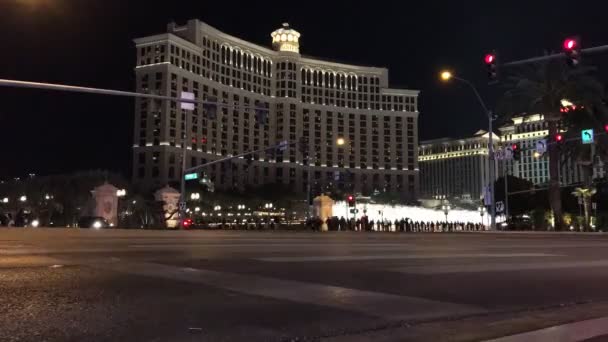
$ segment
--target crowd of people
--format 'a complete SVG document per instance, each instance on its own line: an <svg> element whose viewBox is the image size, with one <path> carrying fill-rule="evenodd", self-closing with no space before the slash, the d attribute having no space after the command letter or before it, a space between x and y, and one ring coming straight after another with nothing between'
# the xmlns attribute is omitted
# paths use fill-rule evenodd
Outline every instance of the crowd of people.
<svg viewBox="0 0 608 342"><path fill-rule="evenodd" d="M322 230L324 224L327 226L327 230L334 231L365 231L420 232L445 232L468 231L481 231L486 230L485 224L469 222L421 221L414 221L408 218L403 218L400 220L379 220L377 221L371 220L366 216L356 219L352 218L348 221L343 217L338 218L334 216L324 221L317 217L306 221L306 226L313 230Z"/></svg>

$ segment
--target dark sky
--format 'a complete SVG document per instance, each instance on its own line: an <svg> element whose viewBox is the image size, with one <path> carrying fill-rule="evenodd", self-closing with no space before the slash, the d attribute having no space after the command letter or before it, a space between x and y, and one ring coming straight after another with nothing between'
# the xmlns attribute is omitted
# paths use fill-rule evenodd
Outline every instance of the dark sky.
<svg viewBox="0 0 608 342"><path fill-rule="evenodd" d="M177 1L103 0L0 0L0 78L50 82L126 90L134 89L133 70L135 55L132 38L165 32L167 22L174 20L180 25L190 18L198 18L227 33L266 46L270 45L270 33L286 20L302 34L301 53L365 65L389 67L391 85L421 90L420 139L465 135L485 126L484 116L470 91L459 84L445 85L436 80L441 67L448 66L478 85L491 107L501 88L487 88L482 58L485 52L496 48L502 62L541 55L546 50L558 51L565 36L580 34L584 46L608 44L605 18L608 6L601 1L532 0L522 1L311 1ZM95 168L107 168L129 175L132 138L133 105L130 99L16 89L0 88L0 144L2 151L0 178L19 176L29 173L48 174ZM606 80L608 53L591 58Z"/></svg>

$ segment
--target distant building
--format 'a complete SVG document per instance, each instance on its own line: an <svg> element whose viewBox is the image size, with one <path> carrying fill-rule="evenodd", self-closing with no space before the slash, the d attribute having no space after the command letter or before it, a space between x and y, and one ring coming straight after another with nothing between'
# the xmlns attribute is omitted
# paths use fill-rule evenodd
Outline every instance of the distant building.
<svg viewBox="0 0 608 342"><path fill-rule="evenodd" d="M307 190L308 172L312 172L313 186L331 185L357 192L387 191L401 194L404 199L416 199L418 191L418 90L389 88L388 69L346 64L307 57L300 54L300 33L285 24L271 34L273 49L254 44L222 32L198 20L190 20L185 26L169 24L166 33L136 39L137 63L135 70L137 91L178 97L182 91L193 92L197 100L218 101L217 118L210 119L206 110L197 105L193 112L181 110L179 103L140 99L136 100L133 154L133 182L151 189L179 181L182 149L183 143L187 144L187 167L229 156L273 146L284 140L296 141L301 137L309 137L310 144L303 154L293 147L274 157L266 153L255 154L252 160L236 159L232 163L214 165L205 171L219 190L278 183L289 185L294 192L303 193ZM256 103L269 110L267 124L258 124L253 108ZM346 145L340 147L334 142L339 138L345 139Z"/></svg>
<svg viewBox="0 0 608 342"><path fill-rule="evenodd" d="M489 168L488 145L489 135L487 131L480 130L471 137L459 139L447 138L423 141L420 143L419 152L420 178L420 192L422 198L431 198L435 196L445 196L449 198L456 198L475 201L483 197L485 187L491 183ZM493 138L497 145L500 138L494 134Z"/></svg>
<svg viewBox="0 0 608 342"><path fill-rule="evenodd" d="M519 143L521 149L521 157L519 161L511 160L505 162L508 174L520 178L525 179L536 185L540 185L548 183L550 178L549 161L548 152L540 156L535 154L536 144L540 139L550 143L548 127L548 122L546 122L542 114L513 116L510 123L499 128L501 135L501 143L508 146L514 143ZM574 161L567 158L567 156L562 156L560 163L560 182L565 185L578 183L582 181L582 171L581 166Z"/></svg>

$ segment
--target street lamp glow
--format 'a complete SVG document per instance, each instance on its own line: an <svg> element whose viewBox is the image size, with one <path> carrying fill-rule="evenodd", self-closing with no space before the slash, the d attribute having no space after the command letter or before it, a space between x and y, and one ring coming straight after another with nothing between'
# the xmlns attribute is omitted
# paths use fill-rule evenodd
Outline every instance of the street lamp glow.
<svg viewBox="0 0 608 342"><path fill-rule="evenodd" d="M200 193L192 193L190 197L192 200L196 200L200 199Z"/></svg>
<svg viewBox="0 0 608 342"><path fill-rule="evenodd" d="M27 197L24 195L22 196L21 196L19 200L22 202L26 202L27 201Z"/></svg>
<svg viewBox="0 0 608 342"><path fill-rule="evenodd" d="M452 77L453 76L451 72L446 70L446 71L441 72L440 76L443 81L449 81Z"/></svg>
<svg viewBox="0 0 608 342"><path fill-rule="evenodd" d="M8 197L4 197L6 198L3 198L2 203L7 204L5 203L9 203L9 201Z"/></svg>
<svg viewBox="0 0 608 342"><path fill-rule="evenodd" d="M126 190L124 189L118 189L116 193L117 197L122 197L126 196Z"/></svg>
<svg viewBox="0 0 608 342"><path fill-rule="evenodd" d="M341 137L337 139L336 143L338 146L342 146L345 145L346 142L344 138Z"/></svg>

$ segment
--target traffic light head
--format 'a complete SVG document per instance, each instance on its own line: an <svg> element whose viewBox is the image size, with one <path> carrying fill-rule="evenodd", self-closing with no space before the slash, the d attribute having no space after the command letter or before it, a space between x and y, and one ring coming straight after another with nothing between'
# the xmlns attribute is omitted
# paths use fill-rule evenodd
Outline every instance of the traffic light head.
<svg viewBox="0 0 608 342"><path fill-rule="evenodd" d="M514 160L520 160L521 158L521 149L519 145L519 143L515 143L511 145L512 155Z"/></svg>
<svg viewBox="0 0 608 342"><path fill-rule="evenodd" d="M569 38L565 40L563 46L565 50L571 50L577 47L578 45L578 43L576 39L572 38Z"/></svg>
<svg viewBox="0 0 608 342"><path fill-rule="evenodd" d="M559 134L556 134L554 138L555 142L560 143L562 143L564 139L563 135L561 133L557 133Z"/></svg>
<svg viewBox="0 0 608 342"><path fill-rule="evenodd" d="M566 56L567 60L567 64L572 67L576 67L580 63L581 55L580 46L580 42L578 38L574 37L575 38L568 38L564 40L563 47L563 51Z"/></svg>
<svg viewBox="0 0 608 342"><path fill-rule="evenodd" d="M484 60L485 65L486 64L487 71L489 82L493 82L497 81L498 77L497 62L497 54L494 52L485 55Z"/></svg>
<svg viewBox="0 0 608 342"><path fill-rule="evenodd" d="M347 200L349 207L354 207L355 205L355 197L352 195L348 195L347 198Z"/></svg>

